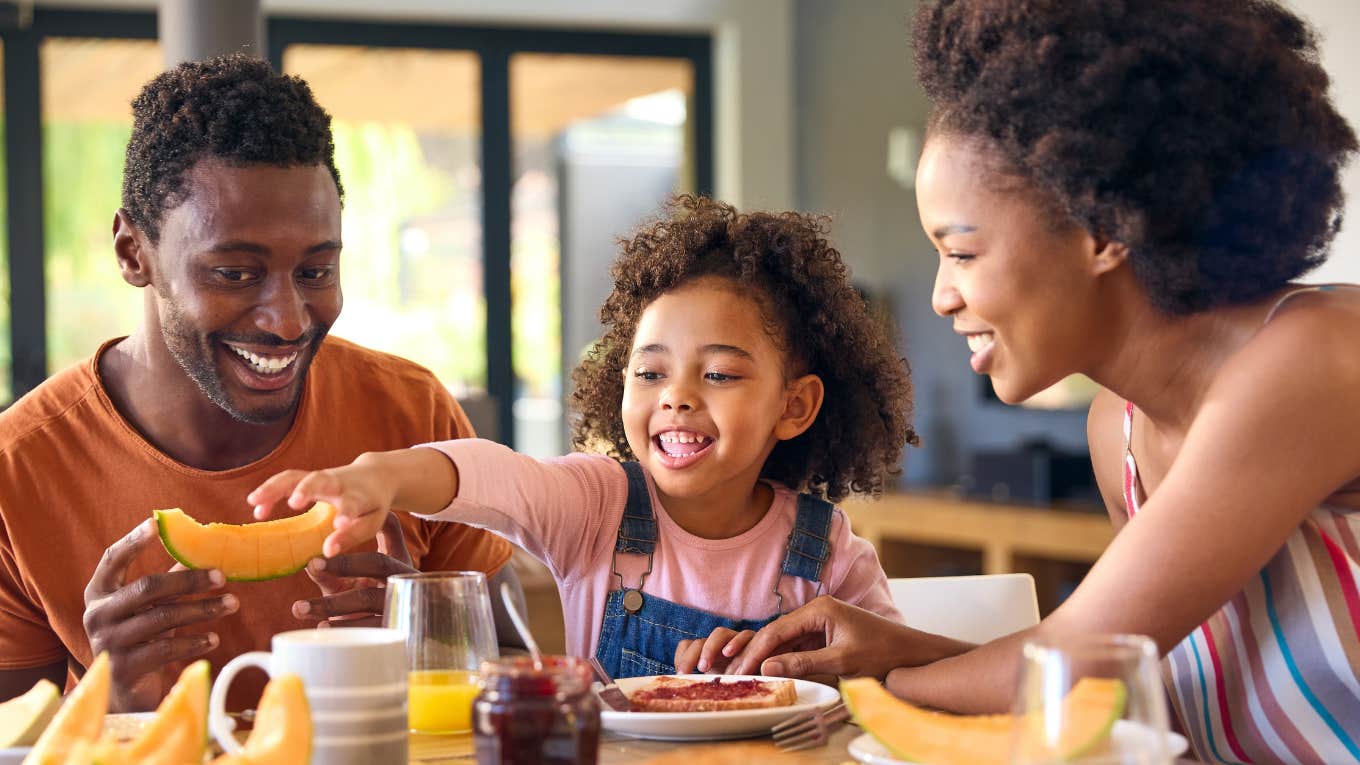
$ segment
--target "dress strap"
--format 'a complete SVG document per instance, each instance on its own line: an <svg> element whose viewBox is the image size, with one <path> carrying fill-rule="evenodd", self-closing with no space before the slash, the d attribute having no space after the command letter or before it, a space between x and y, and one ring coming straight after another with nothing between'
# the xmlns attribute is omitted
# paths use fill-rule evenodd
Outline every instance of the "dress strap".
<svg viewBox="0 0 1360 765"><path fill-rule="evenodd" d="M1131 450L1131 441L1134 411L1134 405L1130 400L1125 403L1124 426L1124 435L1125 441L1123 475L1123 490L1127 514L1131 518L1139 511L1139 505L1137 494L1138 476L1136 462Z"/></svg>
<svg viewBox="0 0 1360 765"><path fill-rule="evenodd" d="M1285 302L1298 295L1315 292L1328 292L1340 289L1360 289L1360 285L1341 283L1330 283L1319 285L1311 285L1302 287L1289 291L1277 300L1268 313L1263 323L1268 323L1282 306Z"/></svg>

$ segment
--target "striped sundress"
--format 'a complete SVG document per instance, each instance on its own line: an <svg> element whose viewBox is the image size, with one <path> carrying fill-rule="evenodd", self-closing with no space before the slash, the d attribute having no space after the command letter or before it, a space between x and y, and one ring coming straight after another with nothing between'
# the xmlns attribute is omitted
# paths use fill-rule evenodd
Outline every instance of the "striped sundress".
<svg viewBox="0 0 1360 765"><path fill-rule="evenodd" d="M1268 563L1240 592L1168 653L1161 665L1172 704L1199 760L1230 763L1339 763L1360 761L1360 539L1360 511L1325 505L1313 511ZM1131 519L1139 510L1137 467L1130 449L1134 407L1129 401L1125 410L1124 496Z"/></svg>

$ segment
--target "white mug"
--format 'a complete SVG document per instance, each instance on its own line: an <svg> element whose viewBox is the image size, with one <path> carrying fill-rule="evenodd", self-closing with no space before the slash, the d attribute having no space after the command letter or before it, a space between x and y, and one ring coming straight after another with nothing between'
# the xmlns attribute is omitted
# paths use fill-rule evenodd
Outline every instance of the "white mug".
<svg viewBox="0 0 1360 765"><path fill-rule="evenodd" d="M225 702L232 679L243 667L258 667L271 675L294 674L301 677L310 708L313 726L312 765L370 765L374 763L405 763L407 759L407 666L404 635L396 630L381 628L333 628L290 631L273 635L270 652L251 652L236 657L224 666L212 688L209 713L210 729L224 751L232 755L243 749L233 735L234 723L225 713Z"/></svg>

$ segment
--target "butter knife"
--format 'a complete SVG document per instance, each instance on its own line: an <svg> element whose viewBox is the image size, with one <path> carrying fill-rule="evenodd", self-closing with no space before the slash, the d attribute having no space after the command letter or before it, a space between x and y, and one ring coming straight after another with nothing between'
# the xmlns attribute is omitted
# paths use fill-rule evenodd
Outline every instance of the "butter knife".
<svg viewBox="0 0 1360 765"><path fill-rule="evenodd" d="M596 693L603 702L615 711L626 712L634 711L633 704L617 685L596 657L590 656L589 661L604 687Z"/></svg>

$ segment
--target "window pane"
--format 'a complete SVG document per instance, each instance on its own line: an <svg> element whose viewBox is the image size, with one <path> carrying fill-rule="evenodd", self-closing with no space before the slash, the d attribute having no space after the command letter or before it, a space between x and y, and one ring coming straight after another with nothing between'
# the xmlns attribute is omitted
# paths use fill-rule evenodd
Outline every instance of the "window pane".
<svg viewBox="0 0 1360 765"><path fill-rule="evenodd" d="M286 48L284 70L304 78L333 119L338 167L344 187L342 280L345 306L333 333L413 360L431 369L459 398L478 397L486 388L485 318L482 272L480 145L480 61L469 52L306 45ZM476 415L485 407L468 406L479 432L492 437L493 421Z"/></svg>
<svg viewBox="0 0 1360 765"><path fill-rule="evenodd" d="M12 357L10 331L10 313L11 309L8 255L8 239L7 168L4 152L0 149L0 407L6 406L12 401ZM3 79L3 40L0 40L0 115L3 115L4 102ZM0 147L4 147L5 131L4 120L0 118Z"/></svg>
<svg viewBox="0 0 1360 765"><path fill-rule="evenodd" d="M40 46L40 70L43 130L45 273L47 308L48 371L57 371L93 353L102 340L131 332L141 320L141 293L121 280L112 247L111 223L120 203L123 159L132 124L130 103L143 85L163 68L159 47L154 41L48 38Z"/></svg>
<svg viewBox="0 0 1360 765"><path fill-rule="evenodd" d="M511 109L515 161L512 212L513 349L516 379L515 432L517 449L540 457L564 452L568 444L564 410L568 371L601 333L597 310L610 291L609 266L617 253L616 240L632 231L643 218L656 214L669 194L692 187L689 114L693 93L692 64L682 59L543 54L518 54L510 59Z"/></svg>

